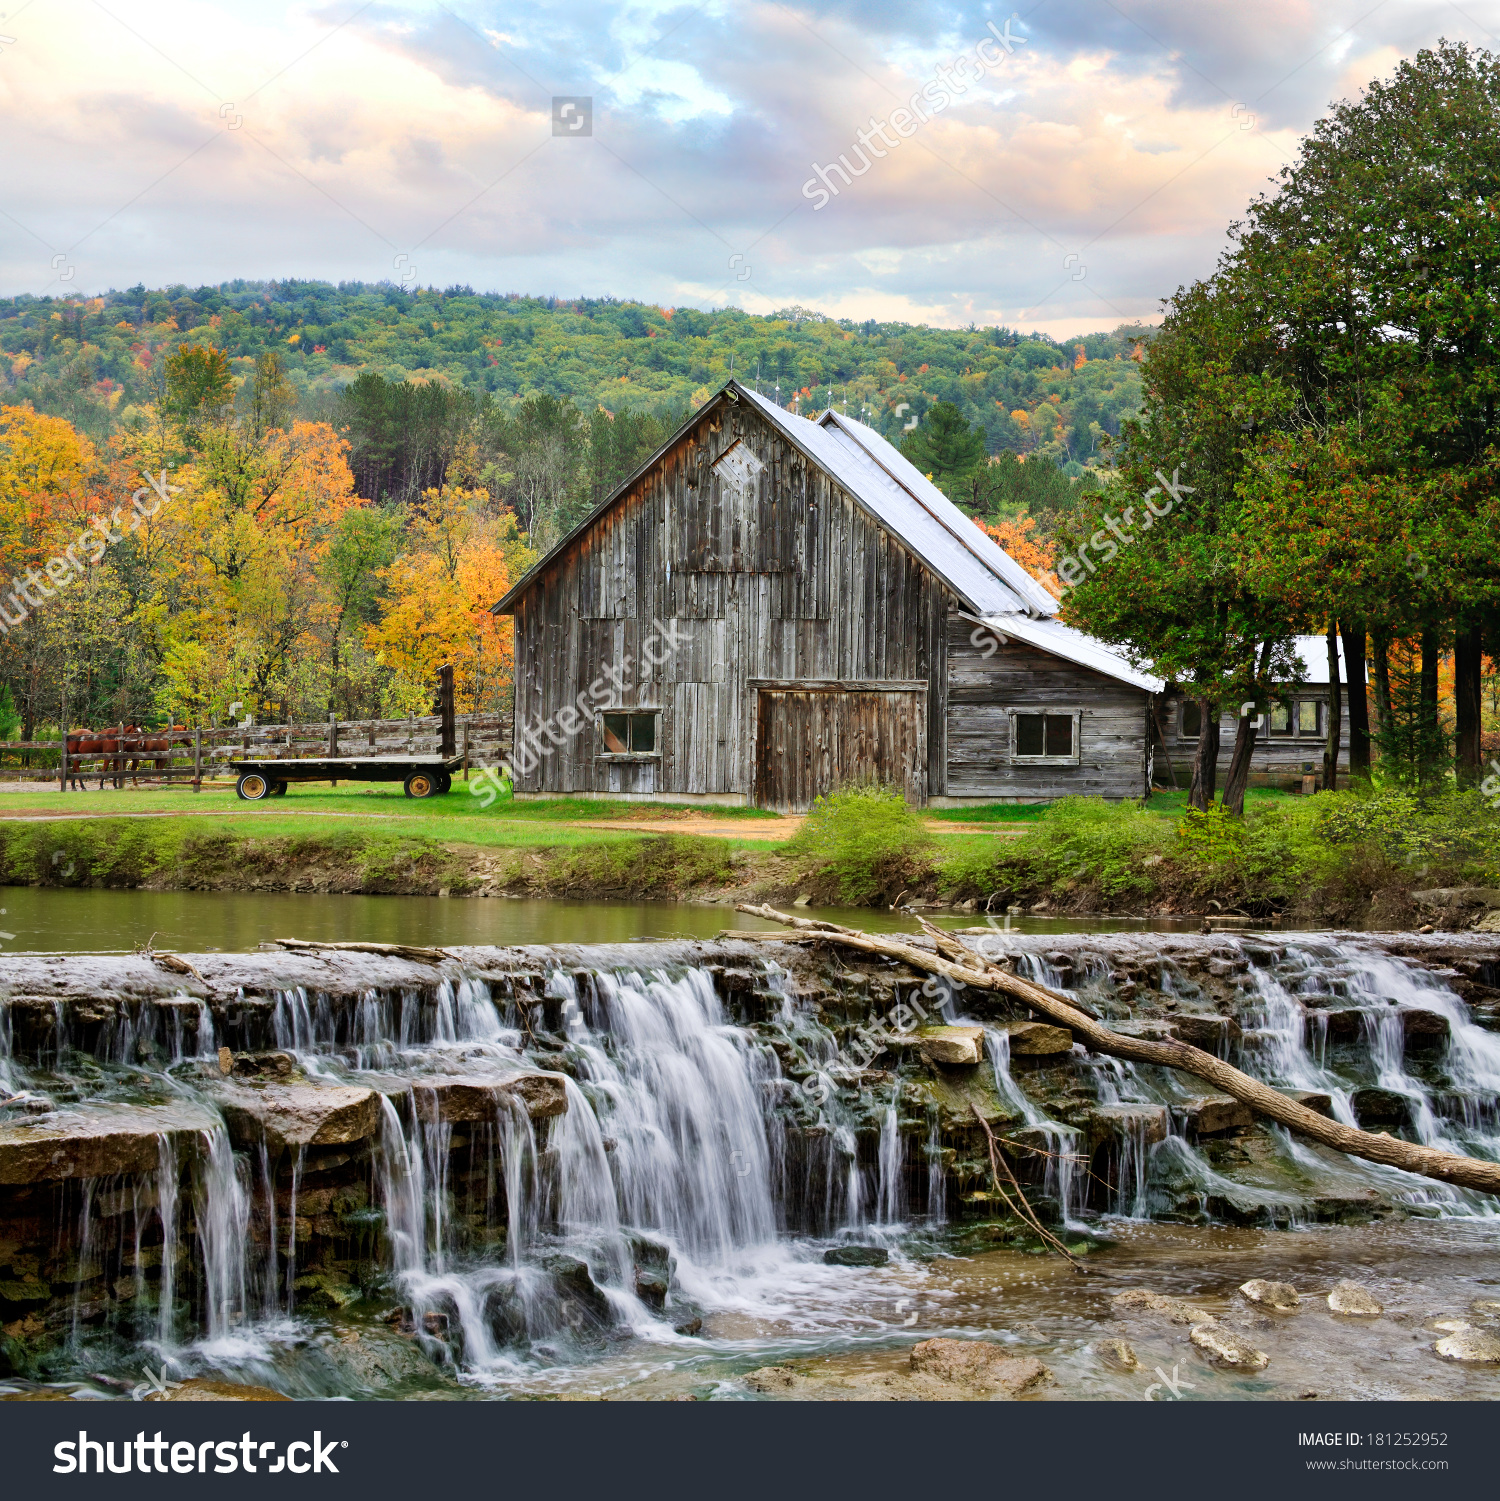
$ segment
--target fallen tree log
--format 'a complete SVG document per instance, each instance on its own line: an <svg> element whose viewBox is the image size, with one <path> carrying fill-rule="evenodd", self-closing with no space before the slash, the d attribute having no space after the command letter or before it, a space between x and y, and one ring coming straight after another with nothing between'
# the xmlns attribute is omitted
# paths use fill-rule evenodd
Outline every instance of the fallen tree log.
<svg viewBox="0 0 1500 1501"><path fill-rule="evenodd" d="M1131 1061L1173 1068L1197 1076L1266 1117L1310 1139L1353 1156L1468 1189L1500 1196L1500 1164L1464 1157L1381 1134L1369 1133L1332 1121L1191 1044L1174 1041L1152 1041L1124 1036L1086 1013L1065 996L999 968L980 956L948 957L962 946L948 934L935 937L933 952L899 938L870 934L828 922L795 917L764 905L740 904L736 910L790 927L803 936L893 958L962 986L1007 994L1063 1026L1094 1051Z"/></svg>
<svg viewBox="0 0 1500 1501"><path fill-rule="evenodd" d="M288 938L272 940L276 945L287 950L312 952L328 950L364 953L435 965L450 961L453 956L441 949L401 944L361 941L310 941Z"/></svg>

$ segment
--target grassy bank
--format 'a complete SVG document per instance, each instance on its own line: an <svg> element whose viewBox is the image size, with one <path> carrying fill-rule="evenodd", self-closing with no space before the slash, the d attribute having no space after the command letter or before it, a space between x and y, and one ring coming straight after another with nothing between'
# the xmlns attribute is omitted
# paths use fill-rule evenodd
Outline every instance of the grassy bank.
<svg viewBox="0 0 1500 1501"><path fill-rule="evenodd" d="M1500 885L1500 818L1477 793L1451 793L1424 801L1403 793L1263 797L1248 807L1245 819L1233 819L1216 806L1202 814L1154 797L1146 807L1073 798L1055 805L1013 842L938 862L938 887L951 898L975 897L996 907L1012 903L1058 911L1173 913L1225 910L1261 917L1277 912L1336 921L1406 924L1415 919L1414 889Z"/></svg>
<svg viewBox="0 0 1500 1501"><path fill-rule="evenodd" d="M787 900L806 894L817 903L882 906L913 899L1057 913L1198 914L1216 910L1260 917L1281 913L1324 921L1409 926L1420 920L1412 891L1441 886L1500 886L1500 818L1474 793L1422 802L1401 794L1252 795L1244 820L1186 810L1180 793L1137 805L1071 798L1050 807L967 809L947 820L909 811L898 797L843 793L812 814L791 841L756 839L759 810L712 810L715 837L684 831L703 827L704 809L562 800L480 809L460 796L418 804L384 788L306 789L267 805L245 805L222 793L128 792L79 797L7 794L0 819L0 881L6 884L235 891Z"/></svg>

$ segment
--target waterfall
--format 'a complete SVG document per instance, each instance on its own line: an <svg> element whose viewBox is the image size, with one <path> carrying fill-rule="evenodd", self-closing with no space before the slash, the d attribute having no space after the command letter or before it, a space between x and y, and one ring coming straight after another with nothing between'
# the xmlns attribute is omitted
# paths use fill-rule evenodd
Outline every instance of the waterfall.
<svg viewBox="0 0 1500 1501"><path fill-rule="evenodd" d="M877 1206L877 1222L885 1226L895 1225L904 1219L904 1144L899 1127L899 1101L900 1087L898 1081L883 1117L879 1148L879 1194Z"/></svg>

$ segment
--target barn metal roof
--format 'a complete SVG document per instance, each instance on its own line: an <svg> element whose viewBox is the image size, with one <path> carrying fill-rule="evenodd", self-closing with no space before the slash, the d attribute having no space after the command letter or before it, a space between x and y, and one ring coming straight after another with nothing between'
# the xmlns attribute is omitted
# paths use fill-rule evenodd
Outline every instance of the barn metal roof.
<svg viewBox="0 0 1500 1501"><path fill-rule="evenodd" d="M1037 618L1012 613L978 616L981 623L1001 637L1016 640L1153 694L1161 692L1165 686L1165 681L1141 670L1097 639L1054 618Z"/></svg>

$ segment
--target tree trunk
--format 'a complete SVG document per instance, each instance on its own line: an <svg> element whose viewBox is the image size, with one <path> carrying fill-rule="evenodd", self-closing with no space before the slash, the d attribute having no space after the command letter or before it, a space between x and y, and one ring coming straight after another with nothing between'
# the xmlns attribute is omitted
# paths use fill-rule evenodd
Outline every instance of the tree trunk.
<svg viewBox="0 0 1500 1501"><path fill-rule="evenodd" d="M1483 670L1482 635L1478 625L1458 632L1455 645L1455 706L1456 710L1455 765L1458 786L1475 786L1481 778L1483 767L1481 740L1481 701Z"/></svg>
<svg viewBox="0 0 1500 1501"><path fill-rule="evenodd" d="M899 937L876 936L830 923L791 916L764 905L740 904L736 910L797 929L808 937L886 956L968 987L1009 995L1071 1031L1084 1046L1109 1056L1178 1069L1203 1079L1264 1116L1336 1150L1453 1184L1500 1196L1500 1164L1410 1143L1383 1133L1371 1134L1331 1120L1189 1043L1145 1040L1118 1033L1065 996L1011 973L948 934L928 927L938 952L933 953ZM734 938L781 937L735 931Z"/></svg>
<svg viewBox="0 0 1500 1501"><path fill-rule="evenodd" d="M1349 774L1351 783L1369 782L1371 765L1370 746L1371 742L1365 665L1366 633L1362 619L1343 621L1341 632L1347 685L1349 728Z"/></svg>
<svg viewBox="0 0 1500 1501"><path fill-rule="evenodd" d="M1420 765L1420 781L1425 787L1442 775L1441 735L1438 704L1439 672L1441 653L1437 632L1425 629L1420 636L1421 657L1420 674L1420 720L1417 740Z"/></svg>
<svg viewBox="0 0 1500 1501"><path fill-rule="evenodd" d="M1233 754L1222 797L1223 808L1236 817L1243 817L1245 797L1253 752L1257 737L1255 717L1243 715L1238 720Z"/></svg>
<svg viewBox="0 0 1500 1501"><path fill-rule="evenodd" d="M1243 817L1246 791L1257 737L1256 722L1261 716L1259 701L1262 689L1268 678L1273 645L1269 639L1264 645L1257 668L1253 654L1250 665L1255 674L1252 690L1254 696L1250 704L1250 714L1241 713L1237 725L1234 749L1222 799L1223 807L1234 816Z"/></svg>
<svg viewBox="0 0 1500 1501"><path fill-rule="evenodd" d="M1215 796L1220 737L1220 729L1218 705L1204 698L1198 700L1201 716L1201 728L1193 765L1189 799L1190 806L1204 812Z"/></svg>
<svg viewBox="0 0 1500 1501"><path fill-rule="evenodd" d="M1391 695L1389 653L1389 634L1383 627L1374 632L1372 641L1375 672L1374 682L1377 719L1377 736L1383 748L1389 746L1393 729L1391 709Z"/></svg>
<svg viewBox="0 0 1500 1501"><path fill-rule="evenodd" d="M1339 660L1339 638L1336 620L1330 619L1326 637L1329 684L1328 715L1323 763L1323 787L1330 792L1336 790L1338 779L1338 761L1342 735L1342 703Z"/></svg>

